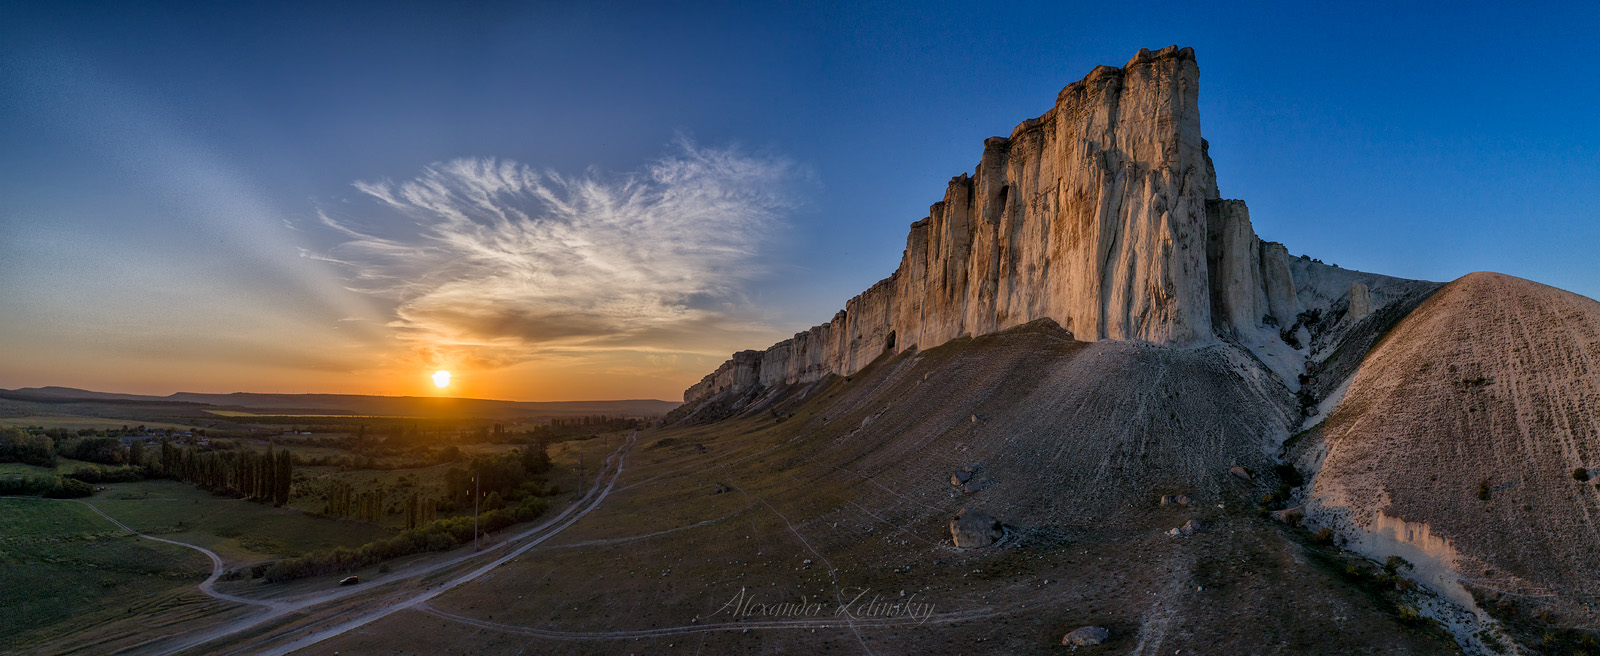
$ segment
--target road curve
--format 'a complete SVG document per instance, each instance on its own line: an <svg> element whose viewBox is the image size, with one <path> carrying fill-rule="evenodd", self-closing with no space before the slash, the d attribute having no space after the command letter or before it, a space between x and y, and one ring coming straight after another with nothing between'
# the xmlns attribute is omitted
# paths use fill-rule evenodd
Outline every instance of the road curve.
<svg viewBox="0 0 1600 656"><path fill-rule="evenodd" d="M558 534L598 507L612 491L624 469L627 453L637 439L637 432L633 432L607 461L616 458L616 465L605 488L582 510L549 531L517 547L508 553L463 575L404 600L394 602L380 609L346 621L327 629L311 633L288 644L272 648L258 653L268 656L283 656L333 638L402 610L413 608L461 585L474 580Z"/></svg>
<svg viewBox="0 0 1600 656"><path fill-rule="evenodd" d="M184 547L198 551L206 555L212 562L212 574L203 582L198 587L201 592L216 599L237 603L274 608L282 605L276 602L247 598L216 591L213 586L224 572L223 562L218 554L206 548L191 544L144 534L133 529L107 514L89 502L80 500L73 500L88 508L120 528L141 538Z"/></svg>

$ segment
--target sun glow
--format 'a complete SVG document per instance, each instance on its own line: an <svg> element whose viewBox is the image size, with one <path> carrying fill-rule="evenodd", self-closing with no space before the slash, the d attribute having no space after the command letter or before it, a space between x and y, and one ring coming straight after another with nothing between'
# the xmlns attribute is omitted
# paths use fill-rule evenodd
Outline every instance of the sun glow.
<svg viewBox="0 0 1600 656"><path fill-rule="evenodd" d="M441 370L432 374L432 381L436 387L442 389L448 387L451 382L452 375L449 371Z"/></svg>

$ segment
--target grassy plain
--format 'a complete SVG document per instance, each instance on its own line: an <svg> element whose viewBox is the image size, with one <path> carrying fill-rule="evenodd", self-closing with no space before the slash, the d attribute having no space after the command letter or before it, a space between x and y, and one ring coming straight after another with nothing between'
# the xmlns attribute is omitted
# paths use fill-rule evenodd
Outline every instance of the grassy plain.
<svg viewBox="0 0 1600 656"><path fill-rule="evenodd" d="M109 515L142 532L211 549L221 555L230 567L341 546L354 547L389 534L384 528L373 524L316 517L292 508L276 508L264 504L215 496L186 484L164 479L106 485L107 489L89 500Z"/></svg>
<svg viewBox="0 0 1600 656"><path fill-rule="evenodd" d="M58 635L81 630L86 625L162 611L201 600L194 586L210 574L210 560L197 551L131 536L76 501L0 497L0 598L6 599L6 613L0 613L0 652L36 652L35 646Z"/></svg>

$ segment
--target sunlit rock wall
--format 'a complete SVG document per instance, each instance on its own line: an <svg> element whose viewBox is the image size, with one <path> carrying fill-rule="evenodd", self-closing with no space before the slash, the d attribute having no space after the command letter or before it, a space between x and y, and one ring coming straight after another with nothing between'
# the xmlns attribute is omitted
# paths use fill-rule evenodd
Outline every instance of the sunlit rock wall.
<svg viewBox="0 0 1600 656"><path fill-rule="evenodd" d="M1082 340L1137 340L1164 345L1199 345L1248 327L1250 335L1268 314L1287 325L1299 311L1284 252L1264 248L1252 229L1243 201L1220 201L1198 114L1198 69L1192 49L1173 46L1154 52L1142 50L1122 68L1102 66L1060 92L1053 109L1016 127L1010 137L988 138L977 170L951 179L943 199L931 206L927 217L912 224L901 263L896 272L853 299L831 320L761 352L742 352L684 393L686 403L749 387L814 381L828 374L850 375L886 352L937 346L962 335L986 334L1049 317Z"/></svg>

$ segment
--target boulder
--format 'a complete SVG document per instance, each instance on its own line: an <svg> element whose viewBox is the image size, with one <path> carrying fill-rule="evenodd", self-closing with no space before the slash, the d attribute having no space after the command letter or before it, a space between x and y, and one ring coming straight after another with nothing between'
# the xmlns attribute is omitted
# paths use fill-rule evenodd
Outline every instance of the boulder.
<svg viewBox="0 0 1600 656"><path fill-rule="evenodd" d="M971 494L985 489L991 485L991 482L987 479L982 479L969 482L962 486L962 491L967 494Z"/></svg>
<svg viewBox="0 0 1600 656"><path fill-rule="evenodd" d="M1229 473L1242 480L1249 481L1253 480L1253 474L1247 469L1241 466L1235 466L1229 469Z"/></svg>
<svg viewBox="0 0 1600 656"><path fill-rule="evenodd" d="M967 482L971 479L972 475L971 470L963 469L955 472L951 477L951 484L958 486Z"/></svg>
<svg viewBox="0 0 1600 656"><path fill-rule="evenodd" d="M1298 525L1305 516L1304 505L1273 512L1271 514L1272 519L1290 525Z"/></svg>
<svg viewBox="0 0 1600 656"><path fill-rule="evenodd" d="M950 530L955 546L963 548L977 548L992 545L1004 536L1004 528L1002 523L992 516L978 510L966 509L953 518L950 523Z"/></svg>
<svg viewBox="0 0 1600 656"><path fill-rule="evenodd" d="M1103 644L1109 637L1109 631L1103 628L1095 626L1082 626L1068 633L1062 639L1061 645L1072 647L1075 651L1078 647L1097 646Z"/></svg>
<svg viewBox="0 0 1600 656"><path fill-rule="evenodd" d="M1189 505L1192 501L1187 495L1162 495L1160 498L1160 505L1165 506L1172 505L1185 506Z"/></svg>

